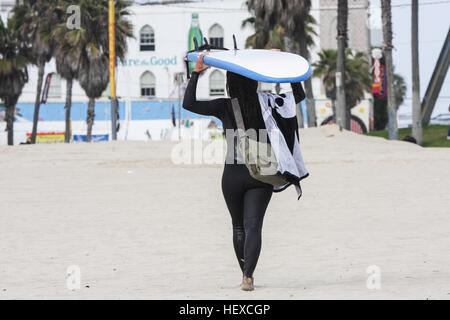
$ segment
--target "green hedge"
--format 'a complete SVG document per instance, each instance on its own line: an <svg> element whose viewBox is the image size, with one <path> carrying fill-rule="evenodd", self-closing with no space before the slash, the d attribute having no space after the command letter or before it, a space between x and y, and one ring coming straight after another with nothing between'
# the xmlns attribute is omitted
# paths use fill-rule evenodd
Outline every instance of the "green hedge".
<svg viewBox="0 0 450 320"><path fill-rule="evenodd" d="M450 140L447 140L447 136L449 128L449 126L435 125L431 125L423 128L423 147L450 147ZM388 133L385 129L381 131L374 131L366 134L369 136L375 136L379 137L388 138ZM406 135L412 136L412 128L403 128L399 130L399 139L402 140Z"/></svg>

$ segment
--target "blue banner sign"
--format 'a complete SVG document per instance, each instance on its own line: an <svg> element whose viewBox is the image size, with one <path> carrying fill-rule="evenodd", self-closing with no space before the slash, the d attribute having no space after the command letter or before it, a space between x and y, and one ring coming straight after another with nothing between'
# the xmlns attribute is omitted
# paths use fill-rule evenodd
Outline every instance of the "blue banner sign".
<svg viewBox="0 0 450 320"><path fill-rule="evenodd" d="M93 142L108 141L109 139L109 135L107 134L93 134L91 137L91 141ZM76 142L85 142L86 140L86 135L73 135L73 141Z"/></svg>

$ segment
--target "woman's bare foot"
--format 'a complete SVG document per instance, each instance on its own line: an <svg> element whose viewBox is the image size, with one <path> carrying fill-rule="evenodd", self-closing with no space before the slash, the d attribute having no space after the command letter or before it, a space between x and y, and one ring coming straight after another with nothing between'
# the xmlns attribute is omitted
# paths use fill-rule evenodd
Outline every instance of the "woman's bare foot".
<svg viewBox="0 0 450 320"><path fill-rule="evenodd" d="M254 283L253 285L254 280L253 277L251 277L243 276L242 284L241 285L241 289L244 291L253 291L254 289Z"/></svg>

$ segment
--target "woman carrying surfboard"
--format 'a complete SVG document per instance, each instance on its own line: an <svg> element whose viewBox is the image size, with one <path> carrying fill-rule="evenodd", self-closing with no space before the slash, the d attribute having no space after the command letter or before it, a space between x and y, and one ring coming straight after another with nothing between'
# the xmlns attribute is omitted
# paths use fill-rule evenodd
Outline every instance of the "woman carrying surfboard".
<svg viewBox="0 0 450 320"><path fill-rule="evenodd" d="M231 147L228 139L226 157L222 179L222 191L226 204L231 216L233 229L233 245L238 262L243 274L241 289L247 291L254 291L254 282L253 275L261 250L261 240L263 220L267 207L274 191L274 186L256 179L251 176L238 150L236 142L233 138ZM196 96L196 90L199 74L210 67L203 63L204 54L201 54L198 58L186 90L183 102L183 108L201 115L215 116L222 121L224 131L227 135L230 131L234 132L237 128L235 117L230 100L236 98L241 109L245 129L255 129L259 139L260 129L266 129L266 124L262 114L259 96L257 92L258 82L233 72L227 71L227 81L226 85L229 98L221 98L208 101L197 101ZM298 103L306 97L300 82L291 84L292 90L292 103ZM281 107L287 95L276 96L283 101L275 102ZM294 112L295 127L296 131L296 120Z"/></svg>

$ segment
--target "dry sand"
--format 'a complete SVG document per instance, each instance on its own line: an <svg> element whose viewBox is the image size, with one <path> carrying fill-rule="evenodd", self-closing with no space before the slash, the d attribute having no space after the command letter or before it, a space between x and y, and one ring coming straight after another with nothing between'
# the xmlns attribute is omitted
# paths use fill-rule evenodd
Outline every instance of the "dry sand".
<svg viewBox="0 0 450 320"><path fill-rule="evenodd" d="M242 292L238 288L241 279L231 240L231 222L221 191L222 165L174 165L169 158L175 142L125 142L85 144L0 147L0 299L98 299L395 299L450 299L450 149L427 149L405 142L394 142L338 131L334 125L320 128L301 130L302 149L311 176L302 183L304 196L297 202L294 187L273 196L264 221L262 253L255 274L255 292ZM81 290L69 290L66 285L66 269L77 264L81 270ZM382 273L380 290L367 288L367 267L377 265Z"/></svg>

